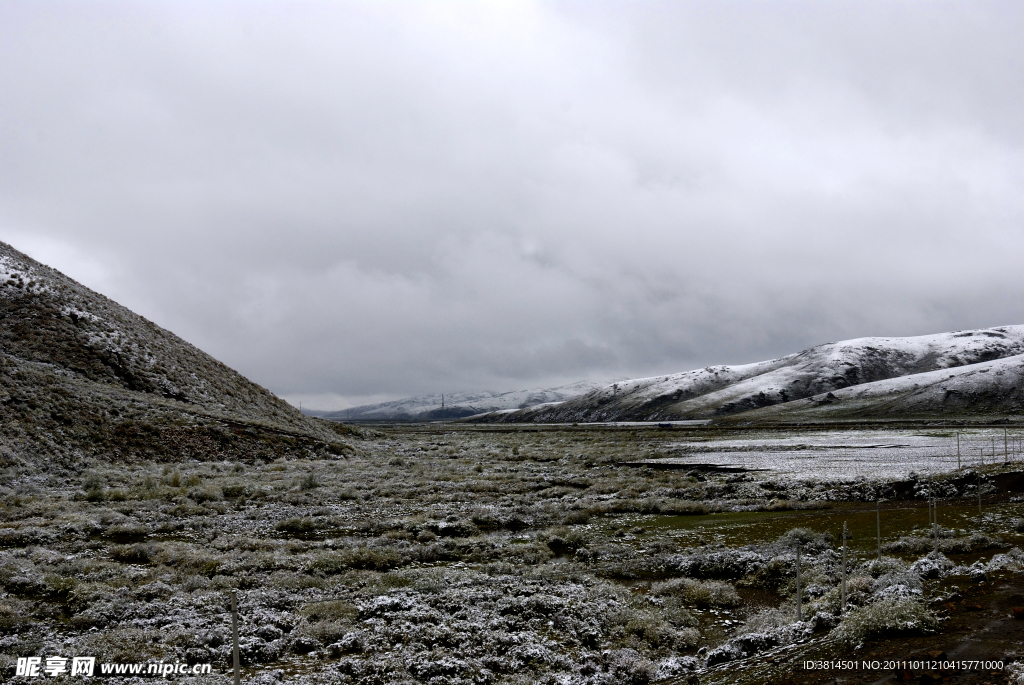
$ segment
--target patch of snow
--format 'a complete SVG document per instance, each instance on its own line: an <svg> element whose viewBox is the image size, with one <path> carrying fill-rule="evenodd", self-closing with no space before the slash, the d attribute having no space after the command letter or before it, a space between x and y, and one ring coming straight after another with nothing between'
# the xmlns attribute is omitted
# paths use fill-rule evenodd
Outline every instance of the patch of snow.
<svg viewBox="0 0 1024 685"><path fill-rule="evenodd" d="M90 312L84 311L72 305L68 304L63 306L60 311L63 316L73 317L95 323L100 322L102 319L98 316Z"/></svg>
<svg viewBox="0 0 1024 685"><path fill-rule="evenodd" d="M843 430L814 432L811 436L804 432L773 432L759 436L711 440L684 440L665 446L673 452L682 452L683 456L658 459L658 463L705 464L762 471L769 477L788 476L798 479L810 478L837 481L871 478L902 479L913 473L923 474L942 473L979 465L984 451L986 464L993 463L993 444L997 447L994 460L1004 461L1002 429L975 429L961 433L959 461L957 454L957 437L953 434L904 430Z"/></svg>

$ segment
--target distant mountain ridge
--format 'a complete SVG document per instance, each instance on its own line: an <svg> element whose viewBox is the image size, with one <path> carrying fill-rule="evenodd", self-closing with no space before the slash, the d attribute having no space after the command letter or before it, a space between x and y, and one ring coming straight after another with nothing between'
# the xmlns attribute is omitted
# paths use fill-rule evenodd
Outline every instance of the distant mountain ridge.
<svg viewBox="0 0 1024 685"><path fill-rule="evenodd" d="M618 382L564 402L482 416L479 421L530 422L656 421L694 419L724 419L764 421L835 420L874 418L922 418L961 415L1000 417L1017 416L1024 412L1024 326L1017 325L904 338L862 338L820 345L796 354L758 363L736 366L715 366L671 375Z"/></svg>
<svg viewBox="0 0 1024 685"><path fill-rule="evenodd" d="M562 402L602 387L604 383L581 381L552 388L516 391L497 393L490 392L435 394L418 396L392 401L355 407L350 409L330 412L306 411L309 415L336 421L428 421L457 419L489 412L523 408L545 403Z"/></svg>
<svg viewBox="0 0 1024 685"><path fill-rule="evenodd" d="M336 426L304 416L282 400L180 338L118 304L0 242L0 420L4 429L0 437L0 464L44 458L67 464L94 457L125 459L252 458L289 449L288 440L342 450Z"/></svg>

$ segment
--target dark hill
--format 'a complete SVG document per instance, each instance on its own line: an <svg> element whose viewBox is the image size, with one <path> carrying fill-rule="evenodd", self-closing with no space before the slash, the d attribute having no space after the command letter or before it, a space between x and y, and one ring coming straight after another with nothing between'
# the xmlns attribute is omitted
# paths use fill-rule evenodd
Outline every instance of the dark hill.
<svg viewBox="0 0 1024 685"><path fill-rule="evenodd" d="M0 242L0 462L53 462L68 465L92 458L131 459L251 459L305 451L341 453L345 448L338 434L346 429L301 414L290 405L180 338L118 304Z"/></svg>

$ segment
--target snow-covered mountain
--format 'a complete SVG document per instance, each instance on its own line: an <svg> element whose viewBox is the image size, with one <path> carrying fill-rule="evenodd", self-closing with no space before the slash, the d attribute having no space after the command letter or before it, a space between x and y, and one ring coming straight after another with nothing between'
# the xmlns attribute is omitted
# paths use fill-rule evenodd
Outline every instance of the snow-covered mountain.
<svg viewBox="0 0 1024 685"><path fill-rule="evenodd" d="M766 420L800 420L800 413L823 418L904 416L986 412L993 415L1022 413L1021 380L1024 369L1024 325L1003 327L902 338L863 338L821 345L782 358L739 366L717 366L665 376L618 382L563 402L492 415L485 420L520 422L559 422L635 420L708 419L729 416Z"/></svg>
<svg viewBox="0 0 1024 685"><path fill-rule="evenodd" d="M553 388L516 391L501 393L484 392L443 394L438 394L424 395L393 401L356 407L346 410L331 412L306 411L311 415L338 421L422 421L461 418L483 413L524 408L544 403L562 402L602 387L603 383L583 381Z"/></svg>
<svg viewBox="0 0 1024 685"><path fill-rule="evenodd" d="M947 368L859 385L800 400L743 413L736 418L761 422L794 422L833 421L884 418L976 418L992 420L1011 417L1019 420L1024 414L1024 354L955 368Z"/></svg>

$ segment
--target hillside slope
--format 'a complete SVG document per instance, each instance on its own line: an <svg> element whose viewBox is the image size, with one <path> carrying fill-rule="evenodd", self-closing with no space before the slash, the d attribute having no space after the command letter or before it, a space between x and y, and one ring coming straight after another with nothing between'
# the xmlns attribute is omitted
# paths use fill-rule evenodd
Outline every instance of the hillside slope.
<svg viewBox="0 0 1024 685"><path fill-rule="evenodd" d="M334 412L306 412L311 415L338 421L427 421L460 418L488 412L523 408L539 404L565 401L603 387L601 383L583 381L551 388L496 393L488 392L444 394L444 407L441 394L417 396L394 401L361 406Z"/></svg>
<svg viewBox="0 0 1024 685"><path fill-rule="evenodd" d="M863 338L817 346L799 353L769 361L739 366L717 366L661 377L638 379L610 385L569 401L487 416L487 420L559 422L630 420L710 419L742 414L767 407L784 406L795 401L868 384L949 369L957 369L1024 354L1024 326L1009 326L905 338ZM930 405L922 399L915 406L918 413L953 411L954 403ZM877 412L905 411L903 404L885 409L880 403L883 390L879 389L869 402L877 405ZM863 414L873 411L863 402L857 411ZM1005 411L1015 411L1012 401L1007 397ZM756 415L768 417L767 410Z"/></svg>
<svg viewBox="0 0 1024 685"><path fill-rule="evenodd" d="M1006 418L1024 418L1024 354L950 369L944 369L863 384L800 400L737 414L733 419L763 423L778 422L793 423L843 421L884 418L905 420L950 417L996 421Z"/></svg>
<svg viewBox="0 0 1024 685"><path fill-rule="evenodd" d="M203 458L266 451L258 445L287 439L327 445L338 442L338 433L327 423L304 416L282 400L166 330L0 242L0 418L4 432L0 437L0 462L46 457L67 463L89 457L138 458Z"/></svg>

